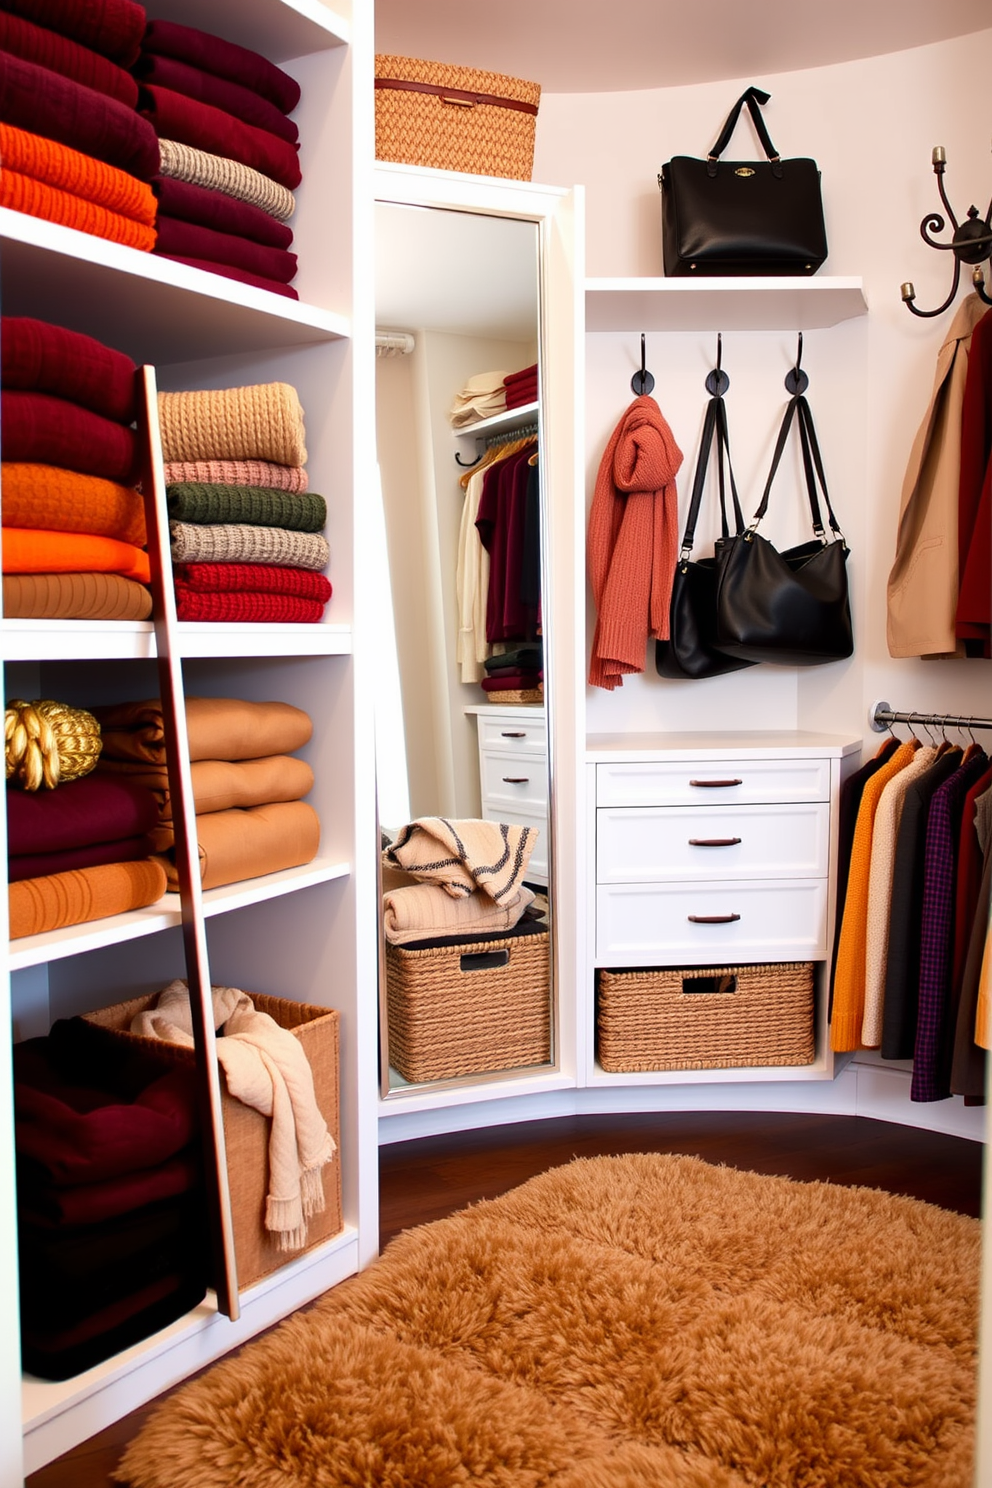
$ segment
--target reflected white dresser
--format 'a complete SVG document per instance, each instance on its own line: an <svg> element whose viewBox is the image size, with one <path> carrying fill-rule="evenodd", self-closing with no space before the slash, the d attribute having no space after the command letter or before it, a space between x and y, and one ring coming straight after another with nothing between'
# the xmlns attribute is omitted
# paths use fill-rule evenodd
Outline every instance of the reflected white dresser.
<svg viewBox="0 0 992 1488"><path fill-rule="evenodd" d="M481 804L482 818L536 827L539 833L526 874L526 881L547 886L548 880L548 759L545 711L542 706L481 704L467 707L465 711L477 718Z"/></svg>

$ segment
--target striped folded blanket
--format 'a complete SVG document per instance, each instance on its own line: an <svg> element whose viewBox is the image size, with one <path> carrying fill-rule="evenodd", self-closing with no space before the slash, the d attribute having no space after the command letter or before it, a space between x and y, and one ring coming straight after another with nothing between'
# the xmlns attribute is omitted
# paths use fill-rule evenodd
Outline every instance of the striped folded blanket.
<svg viewBox="0 0 992 1488"><path fill-rule="evenodd" d="M383 854L383 861L393 867L401 869L421 881L437 883L452 897L464 898L480 889L498 905L505 906L514 901L521 887L525 871L538 836L536 828L475 819L461 820L429 817L419 819L403 827L394 842Z"/></svg>

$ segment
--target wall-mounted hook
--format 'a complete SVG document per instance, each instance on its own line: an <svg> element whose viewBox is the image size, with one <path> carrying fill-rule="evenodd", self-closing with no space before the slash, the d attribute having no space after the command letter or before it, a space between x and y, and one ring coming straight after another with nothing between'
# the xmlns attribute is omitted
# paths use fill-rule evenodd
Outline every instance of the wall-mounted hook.
<svg viewBox="0 0 992 1488"><path fill-rule="evenodd" d="M645 333L641 332L641 366L639 371L635 372L631 380L631 390L638 396L650 394L655 386L655 379L646 366Z"/></svg>
<svg viewBox="0 0 992 1488"><path fill-rule="evenodd" d="M730 387L730 378L722 369L722 333L718 332L717 345L717 358L715 368L708 373L705 382L706 389L714 397L722 397Z"/></svg>
<svg viewBox="0 0 992 1488"><path fill-rule="evenodd" d="M803 334L801 330L798 334L798 342L795 366L788 372L785 378L785 386L790 395L795 396L804 394L809 385L809 379L807 374L801 370L801 365L803 349Z"/></svg>

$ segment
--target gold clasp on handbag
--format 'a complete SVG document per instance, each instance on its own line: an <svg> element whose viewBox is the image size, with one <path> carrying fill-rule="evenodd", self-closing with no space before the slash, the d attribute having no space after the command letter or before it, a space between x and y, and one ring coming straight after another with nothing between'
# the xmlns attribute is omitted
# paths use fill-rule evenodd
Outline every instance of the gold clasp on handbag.
<svg viewBox="0 0 992 1488"><path fill-rule="evenodd" d="M734 173L739 177L751 177L756 173L751 167L743 166L736 169Z"/></svg>

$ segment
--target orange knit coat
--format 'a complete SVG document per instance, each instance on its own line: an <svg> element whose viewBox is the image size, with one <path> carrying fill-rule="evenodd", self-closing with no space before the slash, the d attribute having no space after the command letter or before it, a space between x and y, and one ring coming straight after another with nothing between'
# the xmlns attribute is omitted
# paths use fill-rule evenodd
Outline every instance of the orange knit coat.
<svg viewBox="0 0 992 1488"><path fill-rule="evenodd" d="M654 398L641 395L629 406L611 436L599 467L588 527L588 571L597 612L588 682L611 691L622 684L623 674L644 671L647 639L668 637L669 605L678 544L676 475L684 458Z"/></svg>

